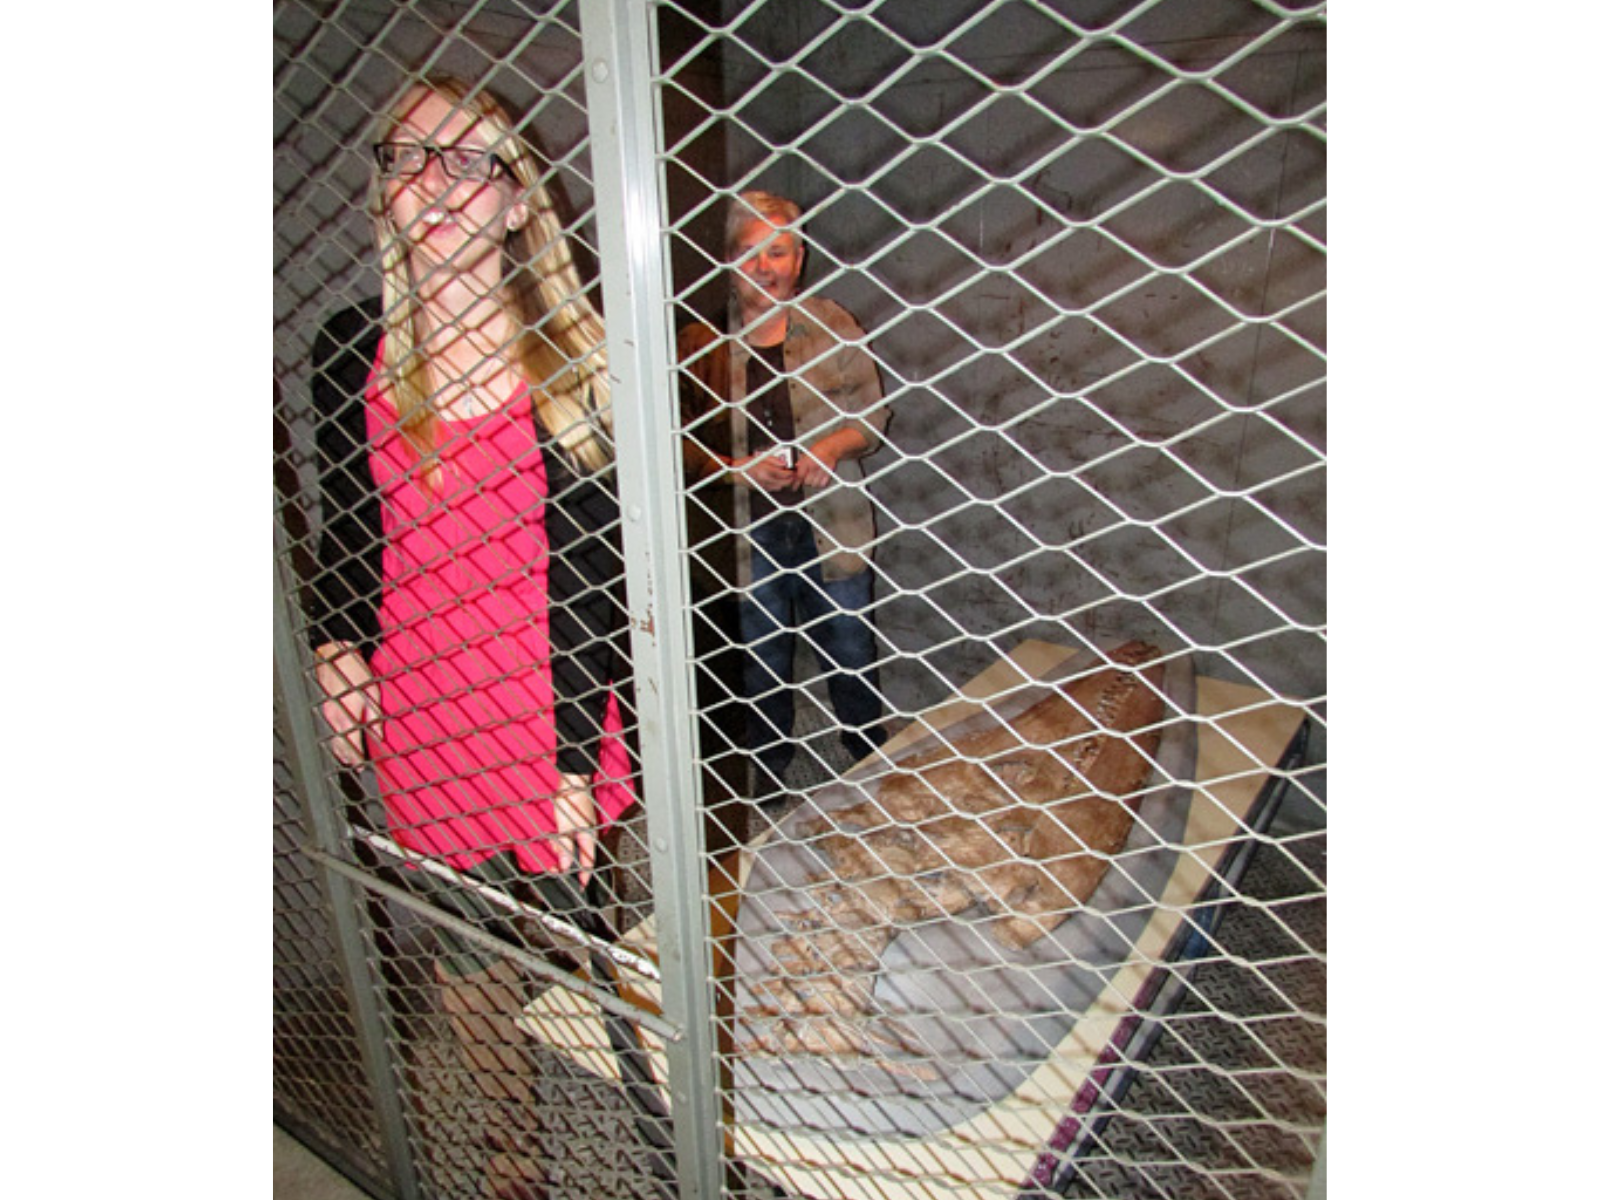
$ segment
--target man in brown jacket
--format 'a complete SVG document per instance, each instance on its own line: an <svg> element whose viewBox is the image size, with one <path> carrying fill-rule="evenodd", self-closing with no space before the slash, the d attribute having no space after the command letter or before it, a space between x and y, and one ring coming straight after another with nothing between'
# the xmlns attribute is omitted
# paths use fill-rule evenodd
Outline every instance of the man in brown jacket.
<svg viewBox="0 0 1600 1200"><path fill-rule="evenodd" d="M726 247L732 282L731 333L723 335L695 325L680 337L680 357L702 387L704 422L690 422L685 462L690 484L722 478L732 484L740 636L745 646L746 746L756 764L755 795L767 796L777 789L793 755L793 663L796 634L807 638L824 672L844 745L853 759L863 757L884 741L872 622L874 515L860 460L879 448L888 419L880 379L858 322L837 303L820 297L795 298L806 254L796 228L801 212L792 201L764 192L746 192L730 206Z"/></svg>

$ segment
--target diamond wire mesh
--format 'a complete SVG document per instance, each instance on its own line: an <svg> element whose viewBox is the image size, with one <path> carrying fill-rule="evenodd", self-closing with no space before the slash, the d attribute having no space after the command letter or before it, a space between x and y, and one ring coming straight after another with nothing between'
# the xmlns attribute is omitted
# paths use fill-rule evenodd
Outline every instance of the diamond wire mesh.
<svg viewBox="0 0 1600 1200"><path fill-rule="evenodd" d="M736 1148L758 1173L732 1189L762 1195L761 1172L827 1195L1014 1195L1029 1177L1076 1195L1293 1195L1302 1190L1325 1105L1321 740L1323 608L1325 142L1320 5L956 3L658 5L665 180L678 322L723 320L722 207L733 192L760 185L800 200L809 256L805 290L837 298L865 327L893 417L888 443L871 461L880 679L892 730L908 726L982 671L1036 640L1078 646L1136 637L1193 657L1197 673L1245 688L1200 723L1237 756L1194 793L1195 807L1225 809L1219 794L1280 764L1235 727L1275 705L1309 718L1313 757L1279 771L1288 815L1262 839L1225 823L1218 848L1262 847L1249 864L1210 859L1199 914L1229 913L1187 968L1134 987L1102 963L1111 999L1152 1014L1132 1043L1108 1042L1103 1067L1142 1052L1147 1064L1124 1093L1097 1074L1112 1120L1087 1141L1068 1118L1082 1093L1007 1101L998 1125L961 1127L957 1152L932 1139L832 1131L849 1150L838 1170L808 1173L807 1113L783 1102L746 1121L771 1136ZM329 309L374 291L355 144L404 79L425 66L483 75L530 109L529 128L550 158L582 256L596 245L575 5L482 4L283 5L277 7L277 374L281 389L280 512L309 514L291 553L314 541L317 512L303 378L310 340ZM449 1059L429 995L430 921L391 904L380 919L395 1041L404 1047L414 1152L437 1195L477 1194L482 1122ZM850 769L803 638L789 799L755 809L729 802L711 816L710 844L761 850L802 801ZM541 1054L541 1105L569 1119L560 1142L592 1187L631 1195L643 1171L612 1153L628 1136L613 1088L558 1054ZM700 643L706 799L739 791L739 755L711 736L740 706L709 643ZM719 539L696 535L696 518L719 518L705 491L687 495L698 618L722 632L745 587L729 583ZM650 881L642 820L620 830L622 925L648 924ZM982 1053L931 1056L936 1073L965 1087ZM1145 890L1123 904L1125 914L1169 911L1171 903ZM1117 965L1156 965L1166 950L1127 946ZM603 1046L590 1027L571 1024L562 1036ZM726 1104L748 1119L748 1097L736 1088ZM1156 1013L1151 985L1163 978L1170 994Z"/></svg>
<svg viewBox="0 0 1600 1200"><path fill-rule="evenodd" d="M327 918L328 900L310 864L298 850L306 838L291 780L283 776L283 743L275 737L275 774L273 834L274 924L273 1002L275 1102L283 1120L292 1127L320 1131L325 1139L345 1147L353 1168L372 1178L381 1178L379 1143L369 1083L364 1073Z"/></svg>
<svg viewBox="0 0 1600 1200"><path fill-rule="evenodd" d="M301 592L316 580L317 548L347 512L323 493L309 393L313 341L332 316L380 290L365 201L375 120L416 76L442 74L491 87L527 118L522 128L541 156L540 182L552 192L587 290L593 292L594 217L576 4L421 3L281 3L275 13L276 503L291 586ZM402 868L369 773L340 773L325 753L303 754L337 795L338 819L354 829L351 844L341 855L357 880L379 991L379 1035L394 1059L394 1081L368 1081L355 1042L307 1030L350 1026L352 1004L335 987L312 995L292 973L274 978L280 1002L314 1010L278 1030L277 1113L293 1129L313 1135L352 1174L367 1180L379 1155L370 1099L350 1091L350 1081L399 1091L404 1145L422 1196L455 1197L508 1194L542 1184L558 1195L654 1196L652 1135L617 1086L493 1024L516 1015L515 1004L482 1015L503 1047L515 1041L517 1062L474 1060L458 1026L480 1019L465 988L442 985L436 972L452 917L462 917L420 873ZM542 968L509 985L533 999L555 979L580 986L581 945L548 934L535 896L508 886L465 917L496 955L533 955ZM317 877L305 832L297 827L281 851L304 879ZM291 921L276 930L287 955L307 954L313 932ZM490 569L489 590L517 587L526 564L507 560ZM504 896L523 907L509 918L496 906ZM288 895L280 880L279 904L310 903ZM625 826L617 835L626 846L640 834ZM508 628L488 635L497 646L511 637ZM477 989L479 997L495 995L496 980ZM622 925L639 918L625 910L615 916Z"/></svg>
<svg viewBox="0 0 1600 1200"><path fill-rule="evenodd" d="M1324 113L1319 12L1255 5L810 4L662 7L681 53L664 55L661 76L679 320L720 322L720 211L734 192L763 187L799 200L810 261L804 289L839 300L866 328L894 415L886 446L872 458L880 677L892 724L908 723L1029 639L1093 645L1132 637L1187 651L1200 675L1245 685L1236 713L1281 703L1306 716L1319 741L1323 651ZM1133 981L1111 981L1112 968L1165 953L1131 945L1103 967L1114 1006L1167 1014L1135 1034L1151 1068L1099 1096L1119 1117L1086 1140L1087 1120L1057 1124L1033 1177L1076 1195L1285 1195L1303 1190L1323 1112L1320 772L1289 765L1292 817L1246 872L1237 860L1217 895L1231 899L1228 952L1203 953L1162 999ZM783 1181L823 1196L1014 1194L1041 1109L1068 1115L1084 1093L996 1101L995 1112L1031 1133L913 1111L929 1100L889 1078L761 1063L760 1047L736 1061L730 1107ZM804 914L814 943L831 947L836 961L763 964L796 992L777 1051L826 1058L841 1007L862 1025L918 1010L893 977L918 958L917 925L883 910L876 921ZM814 684L793 736L802 743L755 856L795 867L807 850L837 872L843 859L822 849L834 824L796 820L852 762L837 745L824 691ZM982 1090L981 1071L1004 1065L991 1028L945 1013L954 1035L924 1058L951 1093ZM747 944L782 945L801 919L782 907L805 889L788 878L768 896L747 882L738 932ZM901 960L884 951L863 1003L836 964L894 930ZM939 968L1000 988L1005 974L928 936L919 948ZM903 879L907 867L876 851L851 880L863 893ZM1276 754L1234 739L1220 718L1207 729L1245 753L1238 778L1278 765ZM1146 888L1108 912L1125 919L1170 903ZM953 861L930 835L918 846L930 874ZM1221 805L1222 777L1194 801ZM711 448L712 421L685 422ZM1127 1059L1112 1038L1101 1064Z"/></svg>

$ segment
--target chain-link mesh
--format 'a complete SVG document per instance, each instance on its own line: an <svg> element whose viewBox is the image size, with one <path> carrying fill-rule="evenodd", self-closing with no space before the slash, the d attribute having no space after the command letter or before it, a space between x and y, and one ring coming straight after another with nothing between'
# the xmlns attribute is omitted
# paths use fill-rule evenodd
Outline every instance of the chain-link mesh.
<svg viewBox="0 0 1600 1200"><path fill-rule="evenodd" d="M380 293L367 193L381 119L414 79L448 74L502 96L537 154L587 299L620 322L640 294L600 293L600 246L654 246L669 282L659 328L606 346L621 438L631 406L672 406L678 444L644 448L679 473L682 514L660 534L621 511L601 523L626 562L681 574L687 612L663 611L636 587L622 600L636 637L681 618L689 650L661 672L647 655L614 672L626 746L647 777L669 757L649 705L687 680L694 700L693 786L648 795L606 831L610 890L599 923L529 872L469 878L408 846L373 770L347 771L280 713L275 828L277 1113L356 1176L427 1196L728 1194L757 1197L1292 1196L1304 1195L1325 1116L1325 124L1323 7L1250 0L666 3L283 3L276 6L276 487L286 619L298 654L277 664L285 701L314 713L325 699L311 666L327 537L346 513L330 488L310 379L315 344L332 316ZM631 113L656 146L658 214L604 190L618 130L591 126L595 89L614 86L616 26L651 46L653 113ZM831 464L831 480L773 503L739 461L859 428L870 453ZM787 332L771 347L735 283L778 288L753 255L789 233L804 250ZM674 993L679 913L656 897L687 887L706 904L713 978ZM685 1094L681 1038L703 1017L717 1046L712 1097ZM797 217L727 220L752 189L793 200ZM691 804L704 839L687 854L666 836L665 814ZM329 890L347 889L359 938L329 940ZM640 378L653 337L669 339L678 365ZM469 989L439 964L466 954L487 974ZM353 953L371 973L367 1004L346 994ZM528 563L503 562L488 591L515 592ZM333 832L322 840L296 814L320 803ZM708 1102L720 1130L668 1119ZM719 1170L703 1179L689 1141L700 1136Z"/></svg>

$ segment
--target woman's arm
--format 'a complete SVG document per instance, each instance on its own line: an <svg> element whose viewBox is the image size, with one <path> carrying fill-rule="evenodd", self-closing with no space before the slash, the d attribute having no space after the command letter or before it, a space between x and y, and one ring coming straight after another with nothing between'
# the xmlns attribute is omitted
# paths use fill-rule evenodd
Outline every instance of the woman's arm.
<svg viewBox="0 0 1600 1200"><path fill-rule="evenodd" d="M546 450L545 459L549 490L545 519L549 550L549 620L557 744L556 761L562 788L554 800L555 850L562 871L577 869L579 887L585 886L595 863L599 817L592 790L607 704L618 676L626 673L626 662L619 645L624 619L618 502L609 481L576 476L554 450Z"/></svg>
<svg viewBox="0 0 1600 1200"><path fill-rule="evenodd" d="M379 340L375 305L343 310L326 324L314 343L312 393L315 419L321 520L321 533L317 549L318 570L306 602L312 646L342 641L368 654L377 641L382 545L380 501L371 477L364 394Z"/></svg>
<svg viewBox="0 0 1600 1200"><path fill-rule="evenodd" d="M363 394L377 346L376 310L356 308L338 313L319 334L314 346L312 383L322 520L317 556L318 569L306 599L310 639L316 659L315 676L325 698L321 711L334 736L330 746L337 762L357 767L365 756L365 729L379 718L377 694L367 656L378 635L377 609L381 585L381 513L368 462Z"/></svg>
<svg viewBox="0 0 1600 1200"><path fill-rule="evenodd" d="M546 531L549 544L549 621L557 738L557 767L564 773L588 778L595 772L606 704L621 661L620 634L625 623L622 596L623 566L619 548L618 505L610 480L575 475L555 451L546 450L545 459L550 491L546 509Z"/></svg>

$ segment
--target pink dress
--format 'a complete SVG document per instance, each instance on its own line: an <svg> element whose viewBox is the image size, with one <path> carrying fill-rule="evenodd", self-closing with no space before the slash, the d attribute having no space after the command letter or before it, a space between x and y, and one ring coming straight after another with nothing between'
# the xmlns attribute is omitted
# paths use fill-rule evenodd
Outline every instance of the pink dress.
<svg viewBox="0 0 1600 1200"><path fill-rule="evenodd" d="M438 496L425 491L411 472L412 456L397 431L394 405L374 377L367 389L367 426L374 481L380 492L384 538L380 644L371 661L380 689L381 724L370 739L371 754L392 834L401 845L461 869L509 848L524 871L555 872L553 796L558 789L557 744L550 656L545 466L526 387L507 408L481 418L439 422L444 479ZM604 826L637 800L614 692L608 698L592 791Z"/></svg>

